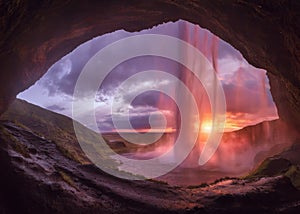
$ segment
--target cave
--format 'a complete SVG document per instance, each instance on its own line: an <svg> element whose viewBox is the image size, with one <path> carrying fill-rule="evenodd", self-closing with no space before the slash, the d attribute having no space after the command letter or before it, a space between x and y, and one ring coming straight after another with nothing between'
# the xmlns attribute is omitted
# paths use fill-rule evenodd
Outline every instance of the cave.
<svg viewBox="0 0 300 214"><path fill-rule="evenodd" d="M31 87L16 97L74 119L75 107L74 100L80 100L80 115L76 120L96 132L101 134L104 139L118 153L113 157L118 158L119 154L129 158L123 160L122 156L117 160L123 163L119 168L125 171L131 170L136 173L139 168L143 169L141 177L146 167L138 167L130 158L146 160L152 159L169 151L170 155L161 165L179 161L175 150L171 150L175 144L182 126L186 126L188 136L181 144L188 148L187 142L193 142L189 133L199 131L194 147L188 156L181 164L159 178L171 185L198 185L205 182L209 183L224 177L242 176L247 174L266 158L273 155L290 146L295 137L292 132L286 130L285 124L279 125L277 110L269 89L269 82L265 70L256 68L250 65L237 50L207 30L183 20L175 22L170 22L137 32L132 33L120 30L94 38L82 44L50 67L46 74ZM119 50L114 50L112 58L116 58L116 52L123 52L127 54L129 50L122 45L123 41L132 38L138 39L146 36L158 36L172 36L196 47L213 66L223 88L226 104L224 132L218 147L210 159L200 167L197 160L208 142L209 134L213 137L212 128L212 119L211 100L203 85L195 75L202 75L202 79L209 84L211 70L203 71L197 70L196 66L190 66L196 71L191 71L181 64L170 59L152 55L134 57L119 64L105 76L96 95L95 110L96 128L92 124L90 111L94 106L88 107L86 95L75 98L75 89L86 65L91 62L93 56L119 42L121 45ZM195 99L199 116L193 115L192 96ZM181 125L181 115L188 118L186 125ZM183 82L189 91L184 91L177 81ZM84 85L91 85L90 79L97 79L93 74ZM187 49L183 46L179 53L186 53ZM85 94L90 90L84 87L81 93ZM79 136L76 132L78 139L85 139L87 136ZM153 168L145 171L153 172L159 170ZM155 45L161 47L164 42L157 44L155 39ZM187 54L189 59L193 59L193 54ZM126 123L127 117L133 129ZM81 148L85 147L84 142L80 142ZM173 53L179 49L171 47ZM166 96L164 92L168 93L173 99ZM110 111L113 104L115 113ZM148 51L150 47L141 46ZM84 151L88 157L90 151ZM152 127L149 122L152 116ZM167 126L163 126L164 118ZM152 176L155 180L160 176ZM135 47L133 42L129 47ZM186 98L183 103L183 93ZM182 62L188 64L183 58ZM103 60L107 64L109 60Z"/></svg>
<svg viewBox="0 0 300 214"><path fill-rule="evenodd" d="M170 21L176 22L181 19L208 29L241 52L248 62L257 67L266 69L270 82L272 95L278 109L279 119L270 126L278 132L289 132L297 136L300 116L299 111L300 62L299 41L300 24L299 12L300 4L295 1L284 0L275 2L259 1L250 2L237 0L229 1L158 1L90 1L86 4L75 1L60 2L56 1L21 1L1 2L1 29L1 68L1 113L5 112L9 105L14 103L16 95L36 82L48 69L51 65L82 43L100 35L122 29L131 32L140 31ZM299 149L295 141L288 150L265 160L257 171L244 178L223 179L211 185L202 185L185 188L172 187L162 182L151 181L129 181L113 177L94 167L84 156L74 155L79 153L79 147L70 153L59 144L6 120L1 126L1 168L5 175L0 177L2 193L0 199L0 205L2 213L35 213L39 212L50 213L79 213L86 212L97 213L105 211L118 213L129 212L137 213L164 212L191 213L234 213L242 210L247 213L260 212L299 212L300 193L297 188L299 176L297 153ZM56 125L62 130L70 121L65 118ZM51 134L51 127L39 127L45 136ZM36 157L32 163L23 160L28 158L27 150ZM26 146L17 142L22 135ZM37 107L33 113L44 114ZM212 195L207 198L203 192L209 191ZM48 120L58 117L53 113ZM20 112L27 110L20 108ZM21 205L16 208L15 203ZM257 205L258 200L262 205ZM56 139L62 139L61 135Z"/></svg>

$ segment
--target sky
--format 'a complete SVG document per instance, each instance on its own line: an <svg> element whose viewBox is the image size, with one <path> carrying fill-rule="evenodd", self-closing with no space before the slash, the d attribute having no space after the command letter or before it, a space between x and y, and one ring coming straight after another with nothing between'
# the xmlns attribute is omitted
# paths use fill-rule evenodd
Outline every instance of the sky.
<svg viewBox="0 0 300 214"><path fill-rule="evenodd" d="M267 120L273 120L278 118L277 110L272 98L269 82L265 70L253 67L244 59L240 52L224 41L220 39L207 30L185 21L181 20L174 23L168 22L140 32L131 33L120 30L94 38L82 44L51 66L45 75L32 86L18 95L17 97L52 111L72 117L72 103L75 84L82 70L88 61L100 50L111 43L130 36L150 33L167 35L182 39L199 49L216 68L218 77L221 82L225 94L227 109L225 131L232 131ZM117 110L117 120L122 122L126 117L127 112L125 106L130 105L130 121L133 127L138 130L147 130L149 126L149 118L150 114L154 122L160 125L161 116L154 117L162 113L168 117L168 131L175 129L172 119L176 113L175 104L167 105L173 102L171 98L153 90L161 87L176 90L176 84L168 79L163 79L158 76L150 76L143 81L121 88L119 87L121 83L132 75L144 70L153 69L158 69L179 77L187 70L184 66L169 59L153 56L135 57L120 64L112 70L98 90L95 100L95 113L99 130L103 132L115 131L112 121L111 104L114 99L114 106ZM130 96L150 86L154 89L139 95L130 103ZM82 107L82 117L90 117L93 113L93 109ZM126 123L120 130L127 130Z"/></svg>

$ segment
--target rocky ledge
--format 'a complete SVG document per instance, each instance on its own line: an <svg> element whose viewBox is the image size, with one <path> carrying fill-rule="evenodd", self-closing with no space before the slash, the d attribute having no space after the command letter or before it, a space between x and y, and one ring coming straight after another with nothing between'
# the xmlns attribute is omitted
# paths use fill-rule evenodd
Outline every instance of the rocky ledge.
<svg viewBox="0 0 300 214"><path fill-rule="evenodd" d="M7 213L140 213L251 213L255 212L272 213L282 212L289 213L298 213L300 209L300 191L295 187L299 187L299 176L297 152L297 146L267 160L254 172L246 178L225 178L212 183L186 187L173 186L153 180L137 181L122 180L107 174L86 161L80 161L67 154L56 141L52 140L50 135L42 135L33 130L38 125L33 120L31 128L13 119L7 119L4 114L1 121L0 130L0 167L2 171L0 178L0 213ZM52 117L56 116L56 121L59 115L51 113ZM47 111L43 110L46 118ZM57 132L62 131L58 127ZM50 119L46 122L51 123Z"/></svg>

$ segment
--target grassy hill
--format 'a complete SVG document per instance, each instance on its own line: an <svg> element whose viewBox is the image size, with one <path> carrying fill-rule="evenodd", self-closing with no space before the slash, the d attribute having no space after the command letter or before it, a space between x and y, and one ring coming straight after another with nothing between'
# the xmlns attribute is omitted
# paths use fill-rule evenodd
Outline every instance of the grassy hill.
<svg viewBox="0 0 300 214"><path fill-rule="evenodd" d="M91 164L90 160L86 157L81 148L76 137L73 127L73 122L71 118L47 110L29 103L23 100L16 99L11 105L5 113L1 115L0 120L10 121L34 133L43 138L54 142L62 153L69 158L74 160L82 164ZM96 149L93 146L94 142L97 142L97 137L99 134L93 131L78 123L81 131L85 133L85 140L87 144L91 147L91 151L94 151L94 155L100 156L104 161L111 153L100 148Z"/></svg>

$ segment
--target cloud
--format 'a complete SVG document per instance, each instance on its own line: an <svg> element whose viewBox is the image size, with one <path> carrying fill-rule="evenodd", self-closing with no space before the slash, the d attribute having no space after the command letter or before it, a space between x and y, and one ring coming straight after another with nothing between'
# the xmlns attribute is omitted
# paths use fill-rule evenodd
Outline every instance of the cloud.
<svg viewBox="0 0 300 214"><path fill-rule="evenodd" d="M81 45L52 66L44 76L31 88L19 96L29 101L51 110L60 112L69 116L71 115L74 87L82 70L91 57L108 44L131 35L135 35L147 33L158 33L177 37L189 42L196 47L211 61L213 56L212 49L213 44L217 44L218 52L218 76L222 83L226 97L228 111L233 115L239 115L243 119L242 115L251 115L251 120L256 121L258 117L270 117L278 115L269 88L269 83L264 70L255 68L247 63L240 53L223 40L217 40L209 31L182 20L175 23L167 23L141 32L129 33L122 30L95 38ZM126 79L141 71L150 70L158 70L167 72L181 78L187 70L184 66L167 58L150 56L143 56L130 59L116 66L106 77L97 94L95 103L97 119L98 124L101 130L111 130L114 128L111 118L111 107L112 101L118 115L118 120L123 121L126 117L127 107L130 107L130 120L133 126L138 129L150 127L148 121L150 113L158 114L158 109L164 109L165 115L174 116L176 110L170 109L173 104L170 98L154 91L160 88L168 89L174 93L176 92L176 84L159 77L152 76L146 77L142 80L136 81L133 85L129 85L118 88ZM82 93L79 99L83 106L80 112L83 119L92 117L94 113L93 107L86 106L84 98L85 93L89 92L91 83L96 80L95 76L90 76L86 81L86 89ZM139 94L144 89L150 86L152 90ZM158 116L155 120L158 124L160 119ZM133 96L135 98L131 104L130 101ZM125 52L129 50L122 50Z"/></svg>
<svg viewBox="0 0 300 214"><path fill-rule="evenodd" d="M167 111L161 111L156 108L149 106L141 106L137 108L133 108L127 115L127 112L119 113L115 115L115 120L118 124L118 128L119 127L122 129L129 129L129 127L125 124L127 124L125 121L129 120L131 124L134 129L147 129L151 128L150 126L149 119L151 115L151 121L154 129L161 129L166 127L160 126L165 123L163 123L163 119L161 115L162 114L163 114L168 118L170 119L169 115L172 115L172 113ZM97 117L97 123L100 130L106 130L104 131L113 130L116 128L112 120L112 116L110 115L106 115L101 117ZM169 122L168 127L172 126L171 122Z"/></svg>

